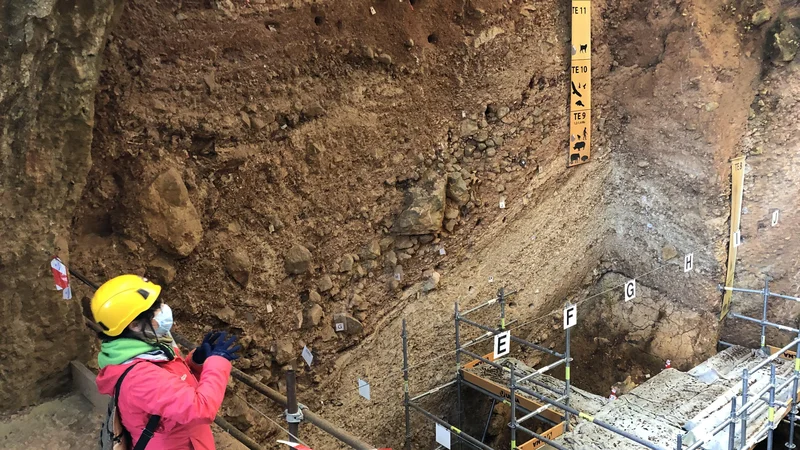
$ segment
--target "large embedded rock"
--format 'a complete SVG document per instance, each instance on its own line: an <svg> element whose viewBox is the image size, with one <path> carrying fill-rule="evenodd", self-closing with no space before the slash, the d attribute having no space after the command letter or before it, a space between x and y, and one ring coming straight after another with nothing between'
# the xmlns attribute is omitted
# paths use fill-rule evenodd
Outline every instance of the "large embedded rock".
<svg viewBox="0 0 800 450"><path fill-rule="evenodd" d="M225 271L241 286L246 288L249 283L251 273L253 264L247 252L241 249L237 249L226 254L225 265Z"/></svg>
<svg viewBox="0 0 800 450"><path fill-rule="evenodd" d="M461 206L465 204L469 201L470 197L468 186L460 173L455 172L453 173L449 173L447 179L446 194L447 198L453 201L457 206Z"/></svg>
<svg viewBox="0 0 800 450"><path fill-rule="evenodd" d="M307 248L299 244L295 243L285 255L284 266L287 273L294 275L299 275L308 272L311 267L312 254Z"/></svg>
<svg viewBox="0 0 800 450"><path fill-rule="evenodd" d="M773 60L784 62L789 62L794 59L800 47L800 18L784 14L780 18L770 29L767 35L767 48L770 55Z"/></svg>
<svg viewBox="0 0 800 450"><path fill-rule="evenodd" d="M446 193L446 182L444 178L432 171L426 173L417 185L409 189L406 193L406 208L397 218L392 228L392 232L403 235L419 235L439 232L441 228L444 216Z"/></svg>
<svg viewBox="0 0 800 450"><path fill-rule="evenodd" d="M178 256L188 256L199 243L203 235L203 230L199 215L197 211L189 198L188 192L180 174L175 168L171 168L161 174L151 183L142 199L143 220L149 237L165 251Z"/></svg>

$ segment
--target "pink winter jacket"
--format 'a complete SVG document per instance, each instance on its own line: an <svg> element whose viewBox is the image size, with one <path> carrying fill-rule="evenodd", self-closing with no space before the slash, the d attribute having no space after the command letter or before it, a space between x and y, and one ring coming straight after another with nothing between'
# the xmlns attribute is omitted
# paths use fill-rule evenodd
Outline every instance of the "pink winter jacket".
<svg viewBox="0 0 800 450"><path fill-rule="evenodd" d="M213 421L222 402L232 365L226 358L210 355L202 366L191 361L191 352L185 361L176 350L175 360L158 362L141 360L133 360L138 365L128 373L122 383L119 398L119 409L124 427L129 431L135 445L145 427L150 415L162 415L154 436L147 445L146 450L215 450L215 444L210 425ZM115 383L129 365L109 365L100 371L96 381L100 393L113 396Z"/></svg>

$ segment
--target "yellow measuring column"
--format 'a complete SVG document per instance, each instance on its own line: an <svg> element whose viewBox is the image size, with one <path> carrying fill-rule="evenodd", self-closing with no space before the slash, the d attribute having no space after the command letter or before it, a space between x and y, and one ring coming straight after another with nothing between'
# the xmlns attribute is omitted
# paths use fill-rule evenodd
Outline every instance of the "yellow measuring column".
<svg viewBox="0 0 800 450"><path fill-rule="evenodd" d="M573 0L571 9L572 21L570 84L570 113L569 166L573 166L587 162L590 156L591 136L591 0Z"/></svg>
<svg viewBox="0 0 800 450"><path fill-rule="evenodd" d="M729 244L727 268L725 287L733 287L737 255L737 248L741 239L740 234L740 224L742 208L743 194L743 186L745 167L745 155L732 159L731 184L731 212ZM723 294L723 301L720 316L720 320L724 319L730 309L730 304L733 292L727 289Z"/></svg>

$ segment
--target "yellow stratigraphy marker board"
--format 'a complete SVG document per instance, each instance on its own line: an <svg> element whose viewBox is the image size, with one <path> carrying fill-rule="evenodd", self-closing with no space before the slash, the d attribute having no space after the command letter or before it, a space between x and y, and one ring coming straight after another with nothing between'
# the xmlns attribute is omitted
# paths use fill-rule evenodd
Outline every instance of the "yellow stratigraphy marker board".
<svg viewBox="0 0 800 450"><path fill-rule="evenodd" d="M736 233L740 231L740 224L742 208L743 194L743 187L745 163L745 156L732 159L731 185L732 189L731 194L731 211L729 244L727 268L725 287L733 287L737 255ZM730 290L725 290L723 296L723 300L720 317L720 320L724 319L730 309L730 304L733 292Z"/></svg>
<svg viewBox="0 0 800 450"><path fill-rule="evenodd" d="M572 24L570 86L570 114L569 167L588 162L590 154L591 132L591 0L572 0Z"/></svg>

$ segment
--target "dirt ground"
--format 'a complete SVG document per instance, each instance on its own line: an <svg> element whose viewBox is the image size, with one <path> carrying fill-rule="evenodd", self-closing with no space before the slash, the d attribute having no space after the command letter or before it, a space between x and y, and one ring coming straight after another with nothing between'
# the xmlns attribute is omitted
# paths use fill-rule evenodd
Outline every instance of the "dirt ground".
<svg viewBox="0 0 800 450"><path fill-rule="evenodd" d="M96 448L98 444L101 422L104 416L98 413L89 402L79 394L72 394L61 398L52 400L12 415L0 417L0 443L4 449L12 450L35 449L57 449L74 450ZM217 450L245 450L243 446L220 429L215 426L214 431Z"/></svg>
<svg viewBox="0 0 800 450"><path fill-rule="evenodd" d="M749 25L751 14L764 5L750 1L593 1L594 145L591 164L566 169L569 10L563 2L424 0L249 1L203 0L174 2L131 0L107 45L96 110L91 173L73 221L70 265L98 282L126 271L146 275L167 286L163 296L176 312L177 331L197 341L207 330L225 328L241 335L246 349L236 367L283 391L282 369L295 361L300 368L300 401L373 445L400 447L403 443L401 321L408 321L412 392L422 392L455 376L453 303L466 309L494 296L500 287L518 291L507 308L513 332L557 349L564 345L558 311L566 300L597 299L581 305L574 347L576 383L600 395L629 376L636 383L668 359L685 369L715 350L719 296L714 287L724 279L729 210L729 157L749 153L743 247L738 275L750 287L769 273L784 292L796 293L800 285L796 242L797 148L796 117L797 65L773 64L763 58L764 36L776 17L760 28ZM463 178L469 194L462 204L448 195L444 227L409 238L396 231L408 192L428 178L444 179ZM279 431L240 400L240 395L276 419L280 411L243 386L232 383L222 414L267 444ZM644 288L640 303L621 305L619 283L635 276ZM303 436L316 450L340 448L321 432L303 426ZM432 425L414 416L414 439L421 449L430 445ZM344 313L363 324L363 332L336 333L333 319ZM694 251L698 270L684 275L678 260ZM783 211L779 228L760 225L773 207ZM371 382L372 401L357 396L358 378ZM475 317L490 326L498 321L497 309L486 309ZM305 345L315 354L311 369L298 356ZM84 303L92 292L77 288ZM463 340L480 336L464 330ZM434 277L434 289L421 288Z"/></svg>

